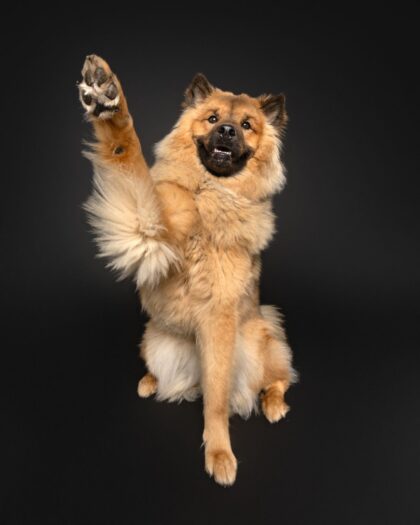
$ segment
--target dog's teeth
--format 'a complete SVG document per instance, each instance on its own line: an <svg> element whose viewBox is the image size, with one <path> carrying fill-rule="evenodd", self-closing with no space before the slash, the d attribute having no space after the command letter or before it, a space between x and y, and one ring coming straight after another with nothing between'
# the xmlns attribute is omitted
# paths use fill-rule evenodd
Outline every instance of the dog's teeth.
<svg viewBox="0 0 420 525"><path fill-rule="evenodd" d="M227 155L231 155L231 152L230 151L222 150L218 148L215 148L214 151L215 153L220 154Z"/></svg>

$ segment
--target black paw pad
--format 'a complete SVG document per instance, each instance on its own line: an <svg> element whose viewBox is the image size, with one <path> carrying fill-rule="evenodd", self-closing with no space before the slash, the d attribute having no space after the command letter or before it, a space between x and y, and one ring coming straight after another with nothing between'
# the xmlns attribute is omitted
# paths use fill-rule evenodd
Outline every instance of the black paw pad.
<svg viewBox="0 0 420 525"><path fill-rule="evenodd" d="M93 115L97 117L103 112L105 111L114 113L118 111L118 108L111 108L107 106L98 102L93 112Z"/></svg>
<svg viewBox="0 0 420 525"><path fill-rule="evenodd" d="M86 84L89 86L92 86L94 81L93 76L90 70L89 70L87 71L86 71L84 79Z"/></svg>
<svg viewBox="0 0 420 525"><path fill-rule="evenodd" d="M91 105L92 101L92 99L91 95L84 93L82 96L83 101L87 106Z"/></svg>
<svg viewBox="0 0 420 525"><path fill-rule="evenodd" d="M115 84L113 83L111 83L107 89L105 93L105 94L110 100L114 100L116 97L118 93L118 90Z"/></svg>
<svg viewBox="0 0 420 525"><path fill-rule="evenodd" d="M98 86L100 86L107 80L107 76L104 69L102 67L98 67L95 71L94 76L96 82Z"/></svg>

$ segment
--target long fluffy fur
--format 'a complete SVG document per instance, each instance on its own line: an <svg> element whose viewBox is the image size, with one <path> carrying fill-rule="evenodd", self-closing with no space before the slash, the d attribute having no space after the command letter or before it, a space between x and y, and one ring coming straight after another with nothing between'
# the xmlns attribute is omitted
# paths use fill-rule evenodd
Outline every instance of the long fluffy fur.
<svg viewBox="0 0 420 525"><path fill-rule="evenodd" d="M192 401L201 394L200 382L201 378L199 356L194 342L176 334L169 333L159 329L149 322L142 344L143 357L147 360L149 372L159 377L157 389L157 400L180 401L184 400Z"/></svg>
<svg viewBox="0 0 420 525"><path fill-rule="evenodd" d="M141 347L149 373L139 383L139 395L156 393L158 399L176 401L204 396L204 433L206 471L224 486L235 481L237 463L231 448L228 427L229 412L248 417L256 407L260 392L262 411L272 424L285 416L288 410L284 395L291 382L296 380L291 355L279 315L273 307L259 305L260 251L266 247L275 230L270 198L286 183L280 157L281 139L286 118L283 96L266 96L258 98L224 92L212 87L203 75L197 75L189 91L189 101L175 127L156 148L156 162L151 169L147 168L120 83L105 61L93 54L86 58L82 73L84 82L79 86L81 99L94 128L97 141L88 155L94 166L94 185L92 194L85 205L101 256L109 259L109 265L122 277L133 276L140 293L142 305L151 317ZM209 115L216 112L222 121L234 123L243 146L252 154L237 177L213 177L198 153L197 146L221 131L213 127ZM118 92L118 106L111 111L102 102L111 87ZM252 127L242 133L244 118L252 120ZM88 90L93 81L94 89Z"/></svg>
<svg viewBox="0 0 420 525"><path fill-rule="evenodd" d="M155 286L161 278L167 275L171 266L179 264L179 257L174 248L158 237L164 229L161 219L159 203L156 197L152 183L147 177L143 179L130 174L112 171L94 160L94 168L93 190L91 195L84 206L89 215L89 222L95 233L95 239L99 249L99 256L106 257L109 261L108 265L119 274L121 279L132 275L136 284L139 288L143 285Z"/></svg>
<svg viewBox="0 0 420 525"><path fill-rule="evenodd" d="M193 340L189 340L182 336L159 329L153 322L149 322L142 343L142 355L147 362L149 371L159 378L157 389L157 400L162 401L180 401L185 400L192 401L202 394L201 385L201 374L198 348ZM230 398L230 414L237 414L246 419L251 415L253 411L258 412L258 395L252 385L260 382L263 371L258 348L258 340L247 337L242 333L238 333L235 346L234 365L232 369L232 380ZM285 336L280 312L272 305L261 305L261 314L267 323L271 333L275 338L272 343L277 347L273 350L281 354L283 362L289 364L291 371L291 382L296 382L298 377L291 365L292 355Z"/></svg>

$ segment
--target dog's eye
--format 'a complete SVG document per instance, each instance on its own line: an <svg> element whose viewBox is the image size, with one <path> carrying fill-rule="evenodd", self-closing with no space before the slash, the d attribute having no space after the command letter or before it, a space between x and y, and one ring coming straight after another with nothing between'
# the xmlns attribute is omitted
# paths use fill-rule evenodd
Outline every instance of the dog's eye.
<svg viewBox="0 0 420 525"><path fill-rule="evenodd" d="M215 115L211 115L208 119L209 122L213 124L217 122L218 120L217 116Z"/></svg>
<svg viewBox="0 0 420 525"><path fill-rule="evenodd" d="M249 121L246 120L242 122L242 128L246 129L247 130L251 129L251 125L250 125Z"/></svg>

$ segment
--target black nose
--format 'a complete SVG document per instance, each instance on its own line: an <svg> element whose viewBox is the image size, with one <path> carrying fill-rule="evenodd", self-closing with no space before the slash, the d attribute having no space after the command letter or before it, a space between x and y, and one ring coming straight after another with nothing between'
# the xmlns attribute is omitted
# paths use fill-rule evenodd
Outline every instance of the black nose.
<svg viewBox="0 0 420 525"><path fill-rule="evenodd" d="M231 139L236 136L236 131L234 127L230 125L226 124L223 124L218 127L217 131L219 135L223 138L227 139Z"/></svg>

